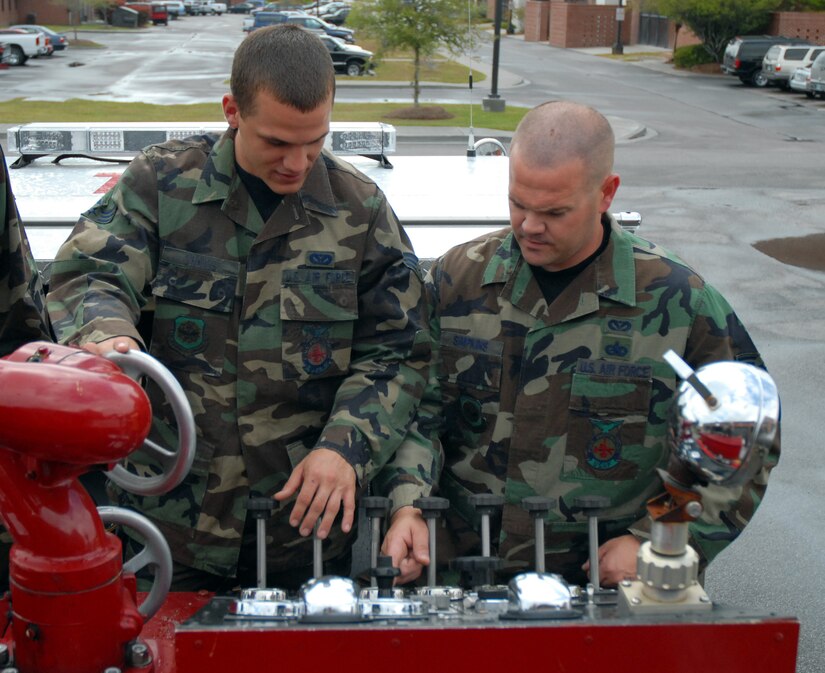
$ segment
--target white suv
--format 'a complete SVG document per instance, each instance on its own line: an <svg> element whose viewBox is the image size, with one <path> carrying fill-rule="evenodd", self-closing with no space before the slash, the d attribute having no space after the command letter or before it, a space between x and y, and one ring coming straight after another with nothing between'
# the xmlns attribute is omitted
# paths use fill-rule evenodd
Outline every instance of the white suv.
<svg viewBox="0 0 825 673"><path fill-rule="evenodd" d="M774 45L768 50L763 59L762 66L762 72L767 80L768 84L778 86L784 89L789 88L789 80L794 70L799 67L809 67L818 56L825 51L825 46L810 46Z"/></svg>

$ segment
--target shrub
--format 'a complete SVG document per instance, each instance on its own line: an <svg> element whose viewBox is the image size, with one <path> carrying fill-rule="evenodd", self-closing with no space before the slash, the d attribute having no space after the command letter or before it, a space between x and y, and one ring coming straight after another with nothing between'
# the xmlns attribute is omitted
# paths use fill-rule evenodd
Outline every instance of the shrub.
<svg viewBox="0 0 825 673"><path fill-rule="evenodd" d="M674 65L678 68L687 69L697 66L710 63L716 63L717 61L706 49L702 44L679 47L674 53L673 58Z"/></svg>

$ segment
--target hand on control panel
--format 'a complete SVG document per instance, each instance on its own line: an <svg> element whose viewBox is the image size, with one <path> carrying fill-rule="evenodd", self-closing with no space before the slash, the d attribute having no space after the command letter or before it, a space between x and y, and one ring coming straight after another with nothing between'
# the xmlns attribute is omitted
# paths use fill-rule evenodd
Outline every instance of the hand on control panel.
<svg viewBox="0 0 825 673"><path fill-rule="evenodd" d="M382 554L392 557L393 565L401 571L394 583L403 584L415 580L420 576L424 566L430 564L428 533L428 527L420 511L416 507L406 506L399 509L392 517L392 523L385 537L381 550Z"/></svg>
<svg viewBox="0 0 825 673"><path fill-rule="evenodd" d="M632 535L624 535L607 541L599 547L599 585L607 587L616 587L623 579L636 579L637 569L637 555L641 543ZM589 576L590 566L589 560L581 567Z"/></svg>
<svg viewBox="0 0 825 673"><path fill-rule="evenodd" d="M299 527L301 536L309 536L312 532L316 521L323 516L317 532L319 538L324 539L328 536L335 518L343 505L343 515L341 527L345 533L350 531L353 524L355 509L356 475L351 465L338 453L329 449L319 448L314 450L296 466L283 488L272 497L281 502L298 492L290 517L290 526Z"/></svg>

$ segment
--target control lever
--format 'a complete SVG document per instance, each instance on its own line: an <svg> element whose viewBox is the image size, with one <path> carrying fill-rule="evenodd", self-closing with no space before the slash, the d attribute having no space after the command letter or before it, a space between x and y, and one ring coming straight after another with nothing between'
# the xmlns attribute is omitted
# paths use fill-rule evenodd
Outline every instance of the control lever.
<svg viewBox="0 0 825 673"><path fill-rule="evenodd" d="M266 520L270 517L275 506L275 502L270 497L250 497L247 506L248 511L256 521L257 566L257 587L261 589L267 587L266 548Z"/></svg>
<svg viewBox="0 0 825 673"><path fill-rule="evenodd" d="M315 524L313 531L313 578L317 580L323 577L323 540L318 537L318 530L322 519L319 517Z"/></svg>
<svg viewBox="0 0 825 673"><path fill-rule="evenodd" d="M589 557L590 567L590 582L595 593L600 590L599 579L599 557L598 553L599 547L598 522L598 517L599 511L610 505L610 499L605 496L591 495L587 496L580 496L573 499L573 506L580 509L587 515L588 522Z"/></svg>
<svg viewBox="0 0 825 673"><path fill-rule="evenodd" d="M505 502L504 497L500 495L485 493L471 495L468 499L480 516L480 529L482 553L481 557L462 557L454 560L454 567L462 572L464 582L473 587L481 587L478 591L480 598L497 598L506 597L506 587L501 588L493 587L494 572L500 567L500 558L491 554L490 518Z"/></svg>
<svg viewBox="0 0 825 673"><path fill-rule="evenodd" d="M383 555L377 558L377 563L372 569L372 574L374 582L378 589L378 598L394 598L393 585L394 579L400 574L400 570L392 565L392 557Z"/></svg>
<svg viewBox="0 0 825 673"><path fill-rule="evenodd" d="M482 493L469 496L469 500L481 517L481 530L482 556L487 557L491 557L490 526L490 517L500 508L504 505L505 500L503 496L499 495Z"/></svg>
<svg viewBox="0 0 825 673"><path fill-rule="evenodd" d="M427 497L418 498L413 502L413 506L421 510L423 518L427 521L429 537L429 548L430 562L428 568L427 580L428 586L436 586L436 520L441 517L442 512L446 511L450 505L449 500L441 497L431 496Z"/></svg>
<svg viewBox="0 0 825 673"><path fill-rule="evenodd" d="M461 572L462 582L465 586L478 589L479 598L506 598L506 587L503 592L495 589L492 585L493 574L501 565L500 557L468 556L454 559L453 567Z"/></svg>
<svg viewBox="0 0 825 673"><path fill-rule="evenodd" d="M378 567L379 553L382 521L386 516L392 501L388 498L380 496L368 496L361 499L361 505L365 512L370 524L370 568L374 569ZM370 583L374 587L378 586L376 577L374 573Z"/></svg>
<svg viewBox="0 0 825 673"><path fill-rule="evenodd" d="M535 572L540 573L545 573L545 535L544 531L545 519L545 514L557 505L555 501L547 497L541 496L530 496L522 499L522 506L530 515L534 522L535 567Z"/></svg>

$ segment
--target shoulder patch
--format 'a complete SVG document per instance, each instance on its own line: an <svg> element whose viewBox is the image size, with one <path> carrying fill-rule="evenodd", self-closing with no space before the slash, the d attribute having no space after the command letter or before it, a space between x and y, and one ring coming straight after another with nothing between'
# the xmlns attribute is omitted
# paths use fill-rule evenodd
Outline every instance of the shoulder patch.
<svg viewBox="0 0 825 673"><path fill-rule="evenodd" d="M94 206L82 214L83 217L99 224L108 224L113 221L117 213L117 206L108 195L104 195Z"/></svg>

